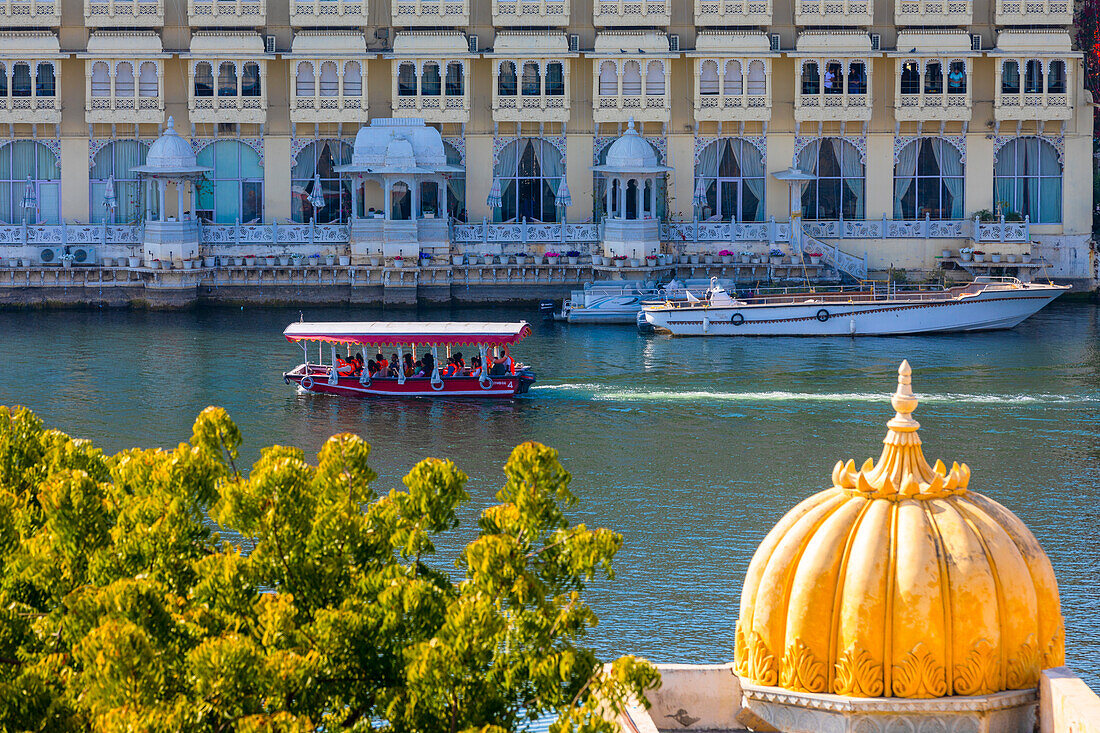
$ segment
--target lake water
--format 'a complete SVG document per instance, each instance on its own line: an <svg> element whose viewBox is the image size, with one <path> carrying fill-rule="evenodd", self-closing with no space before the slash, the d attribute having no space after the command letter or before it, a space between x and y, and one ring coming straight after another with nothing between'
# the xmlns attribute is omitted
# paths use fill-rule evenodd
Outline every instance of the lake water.
<svg viewBox="0 0 1100 733"><path fill-rule="evenodd" d="M301 351L280 336L298 309L214 309L189 312L71 311L0 313L5 354L0 366L0 404L25 403L50 424L113 451L133 445L173 445L188 438L195 414L210 403L225 406L244 432L248 460L271 443L295 444L313 452L334 432L354 430L371 442L379 490L391 489L418 459L427 455L453 458L471 477L462 538L472 537L475 512L494 501L503 463L513 445L532 438L559 449L581 501L574 519L615 529L626 536L614 583L597 585L590 595L602 619L591 640L603 654L635 653L666 663L732 661L734 625L743 574L756 545L779 517L804 497L827 486L836 459L878 457L899 361L909 358L921 404L916 413L928 458L965 461L973 468L971 487L1007 504L1034 531L1050 556L1058 575L1067 627L1067 662L1100 690L1100 425L1100 308L1080 303L1058 303L1013 331L971 335L846 339L678 340L639 336L632 327L538 325L515 354L535 366L539 379L530 396L510 402L363 402L297 394L281 380L282 371L300 362ZM537 319L535 310L466 309L422 312L420 319L491 320ZM309 308L307 320L364 320L386 317L370 310Z"/></svg>

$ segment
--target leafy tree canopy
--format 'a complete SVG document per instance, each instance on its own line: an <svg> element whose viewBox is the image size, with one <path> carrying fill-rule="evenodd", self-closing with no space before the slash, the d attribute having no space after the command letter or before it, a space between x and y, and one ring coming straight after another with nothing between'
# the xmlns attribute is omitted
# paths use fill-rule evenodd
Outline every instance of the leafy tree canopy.
<svg viewBox="0 0 1100 733"><path fill-rule="evenodd" d="M46 428L30 410L0 407L0 727L6 730L197 731L515 731L542 715L556 714L555 733L595 733L614 730L608 715L659 683L651 664L628 656L604 665L582 642L597 618L581 596L588 581L610 576L621 535L570 523L564 511L577 502L555 451L533 442L518 446L507 462L498 504L482 512L476 538L461 552L453 576L427 561L457 525L467 478L451 461L424 459L404 479L404 489L376 495L367 444L354 434L336 435L325 443L314 466L298 448L267 447L246 477L237 468L240 433L223 409L209 407L197 417L190 441L170 450L126 450L110 457L86 442ZM249 551L222 541L211 524L238 532Z"/></svg>

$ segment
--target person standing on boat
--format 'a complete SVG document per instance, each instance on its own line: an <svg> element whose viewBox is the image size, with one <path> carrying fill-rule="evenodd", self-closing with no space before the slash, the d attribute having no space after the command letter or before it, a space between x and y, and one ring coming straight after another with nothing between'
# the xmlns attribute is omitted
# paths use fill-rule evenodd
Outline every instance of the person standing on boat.
<svg viewBox="0 0 1100 733"><path fill-rule="evenodd" d="M492 365L489 372L491 376L503 376L509 374L514 374L515 365L512 359L507 344L498 351L498 357L490 361Z"/></svg>

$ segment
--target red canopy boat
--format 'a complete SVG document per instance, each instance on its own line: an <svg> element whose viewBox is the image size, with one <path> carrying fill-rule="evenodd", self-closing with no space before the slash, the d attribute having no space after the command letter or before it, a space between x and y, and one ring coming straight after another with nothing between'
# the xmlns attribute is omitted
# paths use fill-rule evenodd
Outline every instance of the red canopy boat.
<svg viewBox="0 0 1100 733"><path fill-rule="evenodd" d="M510 397L527 391L536 378L530 369L513 361L507 348L531 334L529 323L459 322L350 322L310 323L300 322L289 325L283 333L287 340L302 345L306 361L284 375L284 380L308 392L356 396L389 396ZM398 367L396 376L370 375L365 367L360 374L344 374L339 371L338 345L344 345L349 356L361 351L365 363L381 351L388 360L392 353L397 355L398 364L404 362L405 353L411 353L414 359L430 353L435 366L424 376L408 376ZM461 351L466 346L466 368L451 376L442 374L440 368L446 366L447 358ZM491 365L489 351L494 348L503 352L510 364ZM309 359L309 342L318 342L318 360L312 364ZM484 368L479 371L471 369L474 354L479 355ZM330 344L330 362L323 362L322 343Z"/></svg>

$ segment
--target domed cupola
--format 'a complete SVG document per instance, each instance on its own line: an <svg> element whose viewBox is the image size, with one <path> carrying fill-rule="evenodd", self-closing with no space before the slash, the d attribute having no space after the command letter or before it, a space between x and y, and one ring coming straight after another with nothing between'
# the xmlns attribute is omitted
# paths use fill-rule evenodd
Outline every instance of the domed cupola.
<svg viewBox="0 0 1100 733"><path fill-rule="evenodd" d="M639 135L635 127L634 119L630 118L627 128L609 147L605 157L605 166L620 170L646 171L655 170L663 170L653 146Z"/></svg>
<svg viewBox="0 0 1100 733"><path fill-rule="evenodd" d="M1056 580L1050 562L1034 536L1014 514L994 500L970 489L971 470L964 464L928 464L922 452L908 362L902 363L892 404L897 413L890 421L879 461L837 463L832 474L833 487L809 497L785 515L763 540L751 560L743 587L735 643L735 670L748 691L755 686L778 687L796 693L823 693L866 698L945 698L991 694L1036 687L1041 669L1063 664L1064 632Z"/></svg>
<svg viewBox="0 0 1100 733"><path fill-rule="evenodd" d="M205 172L210 169L198 166L196 155L190 143L179 135L174 126L174 118L169 116L164 132L150 146L147 153L145 164L136 169L143 173L184 174Z"/></svg>

